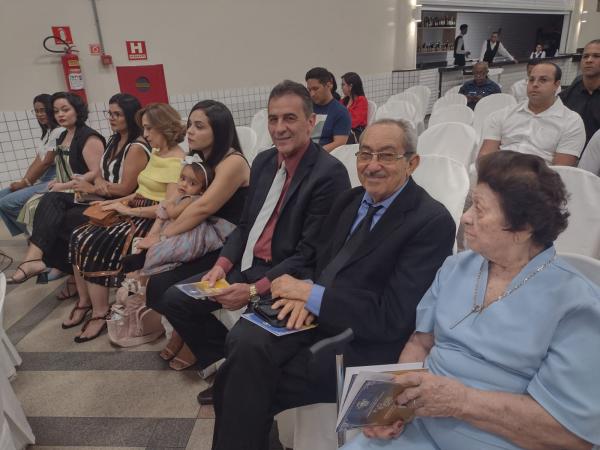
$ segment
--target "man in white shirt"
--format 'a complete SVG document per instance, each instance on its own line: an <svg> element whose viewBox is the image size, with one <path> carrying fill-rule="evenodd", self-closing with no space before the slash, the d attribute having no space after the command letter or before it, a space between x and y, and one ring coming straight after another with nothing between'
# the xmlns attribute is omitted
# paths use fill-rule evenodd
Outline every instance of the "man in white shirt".
<svg viewBox="0 0 600 450"><path fill-rule="evenodd" d="M505 57L509 59L514 63L518 62L506 49L503 45L498 39L498 33L494 31L491 35L490 39L486 40L483 42L479 60L484 61L488 63L488 65L493 65L494 59L498 54Z"/></svg>
<svg viewBox="0 0 600 450"><path fill-rule="evenodd" d="M527 87L528 101L504 108L490 115L485 124L483 134L483 143L479 153L479 157L500 150L511 150L539 156L549 164L575 166L585 144L585 130L581 117L563 105L562 101L555 95L560 84L561 70L557 65L549 62L540 62L532 68Z"/></svg>
<svg viewBox="0 0 600 450"><path fill-rule="evenodd" d="M529 61L526 66L527 74L526 78L520 80L516 82L510 87L510 93L516 100L518 104L528 99L527 92L527 86L532 67L542 61L535 59ZM557 95L561 92L561 88L559 84L556 94Z"/></svg>

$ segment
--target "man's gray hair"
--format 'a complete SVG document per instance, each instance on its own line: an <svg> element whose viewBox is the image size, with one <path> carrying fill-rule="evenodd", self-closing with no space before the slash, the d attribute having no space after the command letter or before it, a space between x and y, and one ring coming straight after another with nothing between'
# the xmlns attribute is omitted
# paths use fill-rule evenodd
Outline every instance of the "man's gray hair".
<svg viewBox="0 0 600 450"><path fill-rule="evenodd" d="M400 128L403 132L403 139L402 146L405 153L417 153L417 135L416 130L412 123L404 119L398 119L384 118L376 121L368 126L371 127L377 125L394 125ZM361 135L361 139L364 134L364 131Z"/></svg>

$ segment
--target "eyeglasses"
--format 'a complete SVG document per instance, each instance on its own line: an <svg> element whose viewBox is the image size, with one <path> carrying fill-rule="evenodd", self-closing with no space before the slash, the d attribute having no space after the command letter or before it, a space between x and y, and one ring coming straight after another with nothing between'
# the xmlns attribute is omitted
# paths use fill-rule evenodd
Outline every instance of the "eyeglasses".
<svg viewBox="0 0 600 450"><path fill-rule="evenodd" d="M358 151L355 155L359 162L370 162L374 158L381 163L392 163L408 155L410 155L415 152L406 152L402 154L398 154L389 152L381 152L375 153L364 151Z"/></svg>
<svg viewBox="0 0 600 450"><path fill-rule="evenodd" d="M113 118L117 119L123 116L123 114L119 112L113 112L104 110L103 113L105 117L105 118L109 119Z"/></svg>

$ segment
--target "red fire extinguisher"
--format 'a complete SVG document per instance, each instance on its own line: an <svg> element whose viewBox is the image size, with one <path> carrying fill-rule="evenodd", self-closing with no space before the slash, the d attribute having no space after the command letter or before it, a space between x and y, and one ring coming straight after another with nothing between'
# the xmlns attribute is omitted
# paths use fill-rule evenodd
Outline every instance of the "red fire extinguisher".
<svg viewBox="0 0 600 450"><path fill-rule="evenodd" d="M84 86L84 80L79 59L73 48L73 46L64 41L65 48L61 50L56 50L48 48L47 41L56 37L50 36L44 40L43 45L46 50L55 53L62 53L61 60L67 90L78 95L87 103L87 98Z"/></svg>
<svg viewBox="0 0 600 450"><path fill-rule="evenodd" d="M78 95L87 103L86 93L84 87L84 81L78 56L69 49L61 56L61 60L67 88L69 92L72 92Z"/></svg>

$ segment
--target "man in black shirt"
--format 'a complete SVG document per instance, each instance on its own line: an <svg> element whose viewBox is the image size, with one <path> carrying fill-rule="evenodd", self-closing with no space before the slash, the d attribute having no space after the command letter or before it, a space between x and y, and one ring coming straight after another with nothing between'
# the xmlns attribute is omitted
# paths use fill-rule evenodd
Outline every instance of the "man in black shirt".
<svg viewBox="0 0 600 450"><path fill-rule="evenodd" d="M586 132L586 145L593 135L600 127L600 38L590 42L585 46L580 63L581 75L574 80L572 84L568 88L561 92L560 97L565 106L580 114L583 120Z"/></svg>

